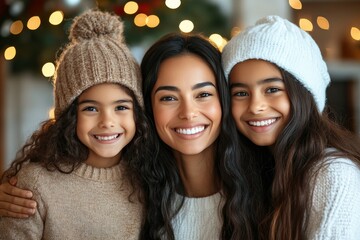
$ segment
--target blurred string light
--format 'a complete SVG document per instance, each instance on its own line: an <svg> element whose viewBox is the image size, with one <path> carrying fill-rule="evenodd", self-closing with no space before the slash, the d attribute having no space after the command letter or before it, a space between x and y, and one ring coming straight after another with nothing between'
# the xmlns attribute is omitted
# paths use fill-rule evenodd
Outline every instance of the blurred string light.
<svg viewBox="0 0 360 240"><path fill-rule="evenodd" d="M58 25L63 21L64 17L64 15L62 11L56 11L52 13L49 18L49 23L53 25Z"/></svg>
<svg viewBox="0 0 360 240"><path fill-rule="evenodd" d="M7 48L4 53L4 58L7 60L12 60L16 55L16 48L13 46L11 46Z"/></svg>
<svg viewBox="0 0 360 240"><path fill-rule="evenodd" d="M234 26L231 30L231 37L233 37L239 34L241 31L240 27L235 26L235 28Z"/></svg>
<svg viewBox="0 0 360 240"><path fill-rule="evenodd" d="M6 37L10 35L10 29L12 22L11 20L5 20L3 23L2 27L1 25L1 35L2 37Z"/></svg>
<svg viewBox="0 0 360 240"><path fill-rule="evenodd" d="M313 25L310 20L309 20L305 18L300 18L299 23L300 28L304 30L304 31L308 31L309 32L313 30Z"/></svg>
<svg viewBox="0 0 360 240"><path fill-rule="evenodd" d="M297 10L301 10L302 8L302 4L300 0L289 0L289 3L290 7Z"/></svg>
<svg viewBox="0 0 360 240"><path fill-rule="evenodd" d="M192 21L188 20L182 20L184 21L180 22L179 27L180 30L185 33L189 33L194 29L194 25Z"/></svg>
<svg viewBox="0 0 360 240"><path fill-rule="evenodd" d="M215 34L217 33L210 35L209 39L216 44L216 45L221 52L222 50L227 43L227 40L223 38L220 34Z"/></svg>
<svg viewBox="0 0 360 240"><path fill-rule="evenodd" d="M42 74L46 77L52 77L54 75L55 71L55 65L53 63L49 62L47 63L45 63L42 68Z"/></svg>
<svg viewBox="0 0 360 240"><path fill-rule="evenodd" d="M145 26L146 24L147 15L143 13L140 13L136 15L134 19L134 23L136 26L141 27Z"/></svg>
<svg viewBox="0 0 360 240"><path fill-rule="evenodd" d="M17 1L13 3L10 6L9 11L10 15L14 16L18 16L24 9L24 2L22 1Z"/></svg>
<svg viewBox="0 0 360 240"><path fill-rule="evenodd" d="M317 23L320 28L325 30L329 30L330 25L328 20L325 17L319 16L317 18Z"/></svg>
<svg viewBox="0 0 360 240"><path fill-rule="evenodd" d="M125 13L130 15L136 13L138 11L139 7L139 6L136 2L132 1L130 1L126 3L124 7L124 11Z"/></svg>
<svg viewBox="0 0 360 240"><path fill-rule="evenodd" d="M49 119L54 119L55 117L55 107L53 107L49 110L48 115Z"/></svg>
<svg viewBox="0 0 360 240"><path fill-rule="evenodd" d="M180 0L166 0L165 3L166 6L171 9L177 9L179 6L180 8L181 2Z"/></svg>
<svg viewBox="0 0 360 240"><path fill-rule="evenodd" d="M352 27L350 31L350 34L353 39L357 41L360 41L360 29L356 27Z"/></svg>
<svg viewBox="0 0 360 240"><path fill-rule="evenodd" d="M137 14L134 19L134 24L139 27L142 27L147 26L150 28L154 28L158 26L160 22L160 21L159 17L155 15L151 15L147 16L146 14L142 13L138 14Z"/></svg>
<svg viewBox="0 0 360 240"><path fill-rule="evenodd" d="M38 29L41 23L41 21L39 17L38 16L34 16L32 17L28 20L27 25L28 29L33 30L34 30Z"/></svg>
<svg viewBox="0 0 360 240"><path fill-rule="evenodd" d="M146 25L150 28L154 28L158 26L160 22L160 20L158 16L154 15L151 15L147 17L146 20Z"/></svg>
<svg viewBox="0 0 360 240"><path fill-rule="evenodd" d="M64 0L65 4L71 7L76 6L82 1L80 0L65 0L65 2Z"/></svg>
<svg viewBox="0 0 360 240"><path fill-rule="evenodd" d="M23 29L23 24L21 20L16 20L18 21L13 22L10 27L10 33L14 35L17 35L21 33Z"/></svg>

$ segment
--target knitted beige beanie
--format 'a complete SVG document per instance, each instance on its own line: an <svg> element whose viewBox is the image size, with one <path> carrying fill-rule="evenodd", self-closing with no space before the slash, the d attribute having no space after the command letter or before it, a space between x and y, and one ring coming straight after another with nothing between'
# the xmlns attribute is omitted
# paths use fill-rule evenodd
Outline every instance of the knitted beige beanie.
<svg viewBox="0 0 360 240"><path fill-rule="evenodd" d="M55 114L55 118L58 118L63 111L85 90L92 86L103 83L118 83L128 88L133 91L140 106L143 106L143 100L141 88L141 75L138 63L136 62L125 43L123 36L123 23L118 16L96 10L90 10L75 18L70 30L69 38L70 42L64 49L57 62L56 72L54 76Z"/></svg>

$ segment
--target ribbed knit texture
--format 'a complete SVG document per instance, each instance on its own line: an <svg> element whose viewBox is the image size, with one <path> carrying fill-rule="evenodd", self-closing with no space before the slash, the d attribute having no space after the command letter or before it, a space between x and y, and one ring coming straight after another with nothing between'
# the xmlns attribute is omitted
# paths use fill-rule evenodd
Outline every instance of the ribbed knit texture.
<svg viewBox="0 0 360 240"><path fill-rule="evenodd" d="M70 42L64 49L57 62L56 72L54 76L55 90L54 89L55 101L55 117L59 116L73 101L77 97L85 90L94 85L102 83L118 83L128 88L133 91L140 105L143 106L143 102L141 86L141 75L139 65L133 57L124 40L123 35L123 23L118 16L112 15L108 13L94 10L90 10L75 18L71 28L69 37Z"/></svg>
<svg viewBox="0 0 360 240"><path fill-rule="evenodd" d="M360 239L360 169L350 159L331 159L329 163L321 168L317 177L311 183L314 189L312 204L310 215L310 219L307 231L307 239L312 240L356 240Z"/></svg>
<svg viewBox="0 0 360 240"><path fill-rule="evenodd" d="M255 25L249 27L230 40L223 50L222 55L222 63L227 80L233 67L238 63L251 59L259 59L268 61L273 63L290 73L306 88L307 88L314 97L319 111L322 112L324 108L326 99L326 89L330 81L330 77L327 68L326 64L323 59L319 48L315 42L309 34L287 20L283 19L278 16L268 16L257 21Z"/></svg>
<svg viewBox="0 0 360 240"><path fill-rule="evenodd" d="M38 205L35 215L25 219L17 219L4 217L0 218L0 240L30 240L28 239L74 240L86 239L86 240L121 239L138 239L142 215L142 209L141 204L137 202L131 203L128 199L130 192L129 183L122 178L123 167L120 164L110 168L95 168L89 165L83 164L76 170L70 174L63 174L58 171L50 172L35 163L29 163L22 168L18 175L18 187L31 190Z"/></svg>
<svg viewBox="0 0 360 240"><path fill-rule="evenodd" d="M220 193L218 193L207 197L199 198L185 198L185 201L183 207L173 220L172 223L176 240L218 240L220 237L220 235L222 224L221 210L223 206L224 202L221 197ZM180 197L178 195L178 200Z"/></svg>

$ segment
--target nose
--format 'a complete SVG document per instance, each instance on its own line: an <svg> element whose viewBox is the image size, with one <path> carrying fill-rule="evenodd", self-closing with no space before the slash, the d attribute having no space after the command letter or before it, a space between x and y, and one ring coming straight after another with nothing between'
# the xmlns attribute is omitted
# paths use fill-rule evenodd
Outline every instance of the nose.
<svg viewBox="0 0 360 240"><path fill-rule="evenodd" d="M191 100L183 100L180 104L179 118L182 119L190 120L192 119L198 115L198 111L195 103Z"/></svg>
<svg viewBox="0 0 360 240"><path fill-rule="evenodd" d="M100 115L99 122L98 124L100 128L110 128L115 126L115 123L113 114L109 112L102 112Z"/></svg>
<svg viewBox="0 0 360 240"><path fill-rule="evenodd" d="M254 114L258 114L266 110L267 106L267 102L265 98L265 97L260 94L255 94L251 96L249 107L249 111Z"/></svg>

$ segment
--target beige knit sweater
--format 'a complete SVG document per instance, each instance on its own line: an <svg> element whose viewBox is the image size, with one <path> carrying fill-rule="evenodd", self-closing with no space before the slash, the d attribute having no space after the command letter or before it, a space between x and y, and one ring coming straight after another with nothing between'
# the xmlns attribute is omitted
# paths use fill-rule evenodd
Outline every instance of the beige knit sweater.
<svg viewBox="0 0 360 240"><path fill-rule="evenodd" d="M17 219L4 217L0 218L0 239L4 239L9 240L14 239L19 240L24 239L28 240L33 239L60 239L75 240L85 239L89 240L102 239L138 239L142 215L142 211L140 203L132 203L128 201L128 196L130 192L129 186L126 181L122 178L122 166L118 165L113 167L100 169L84 164L70 174L64 174L57 171L50 172L37 164L32 163L25 165L18 175L18 186L33 191L35 200L37 201L37 210L35 215L26 219Z"/></svg>

